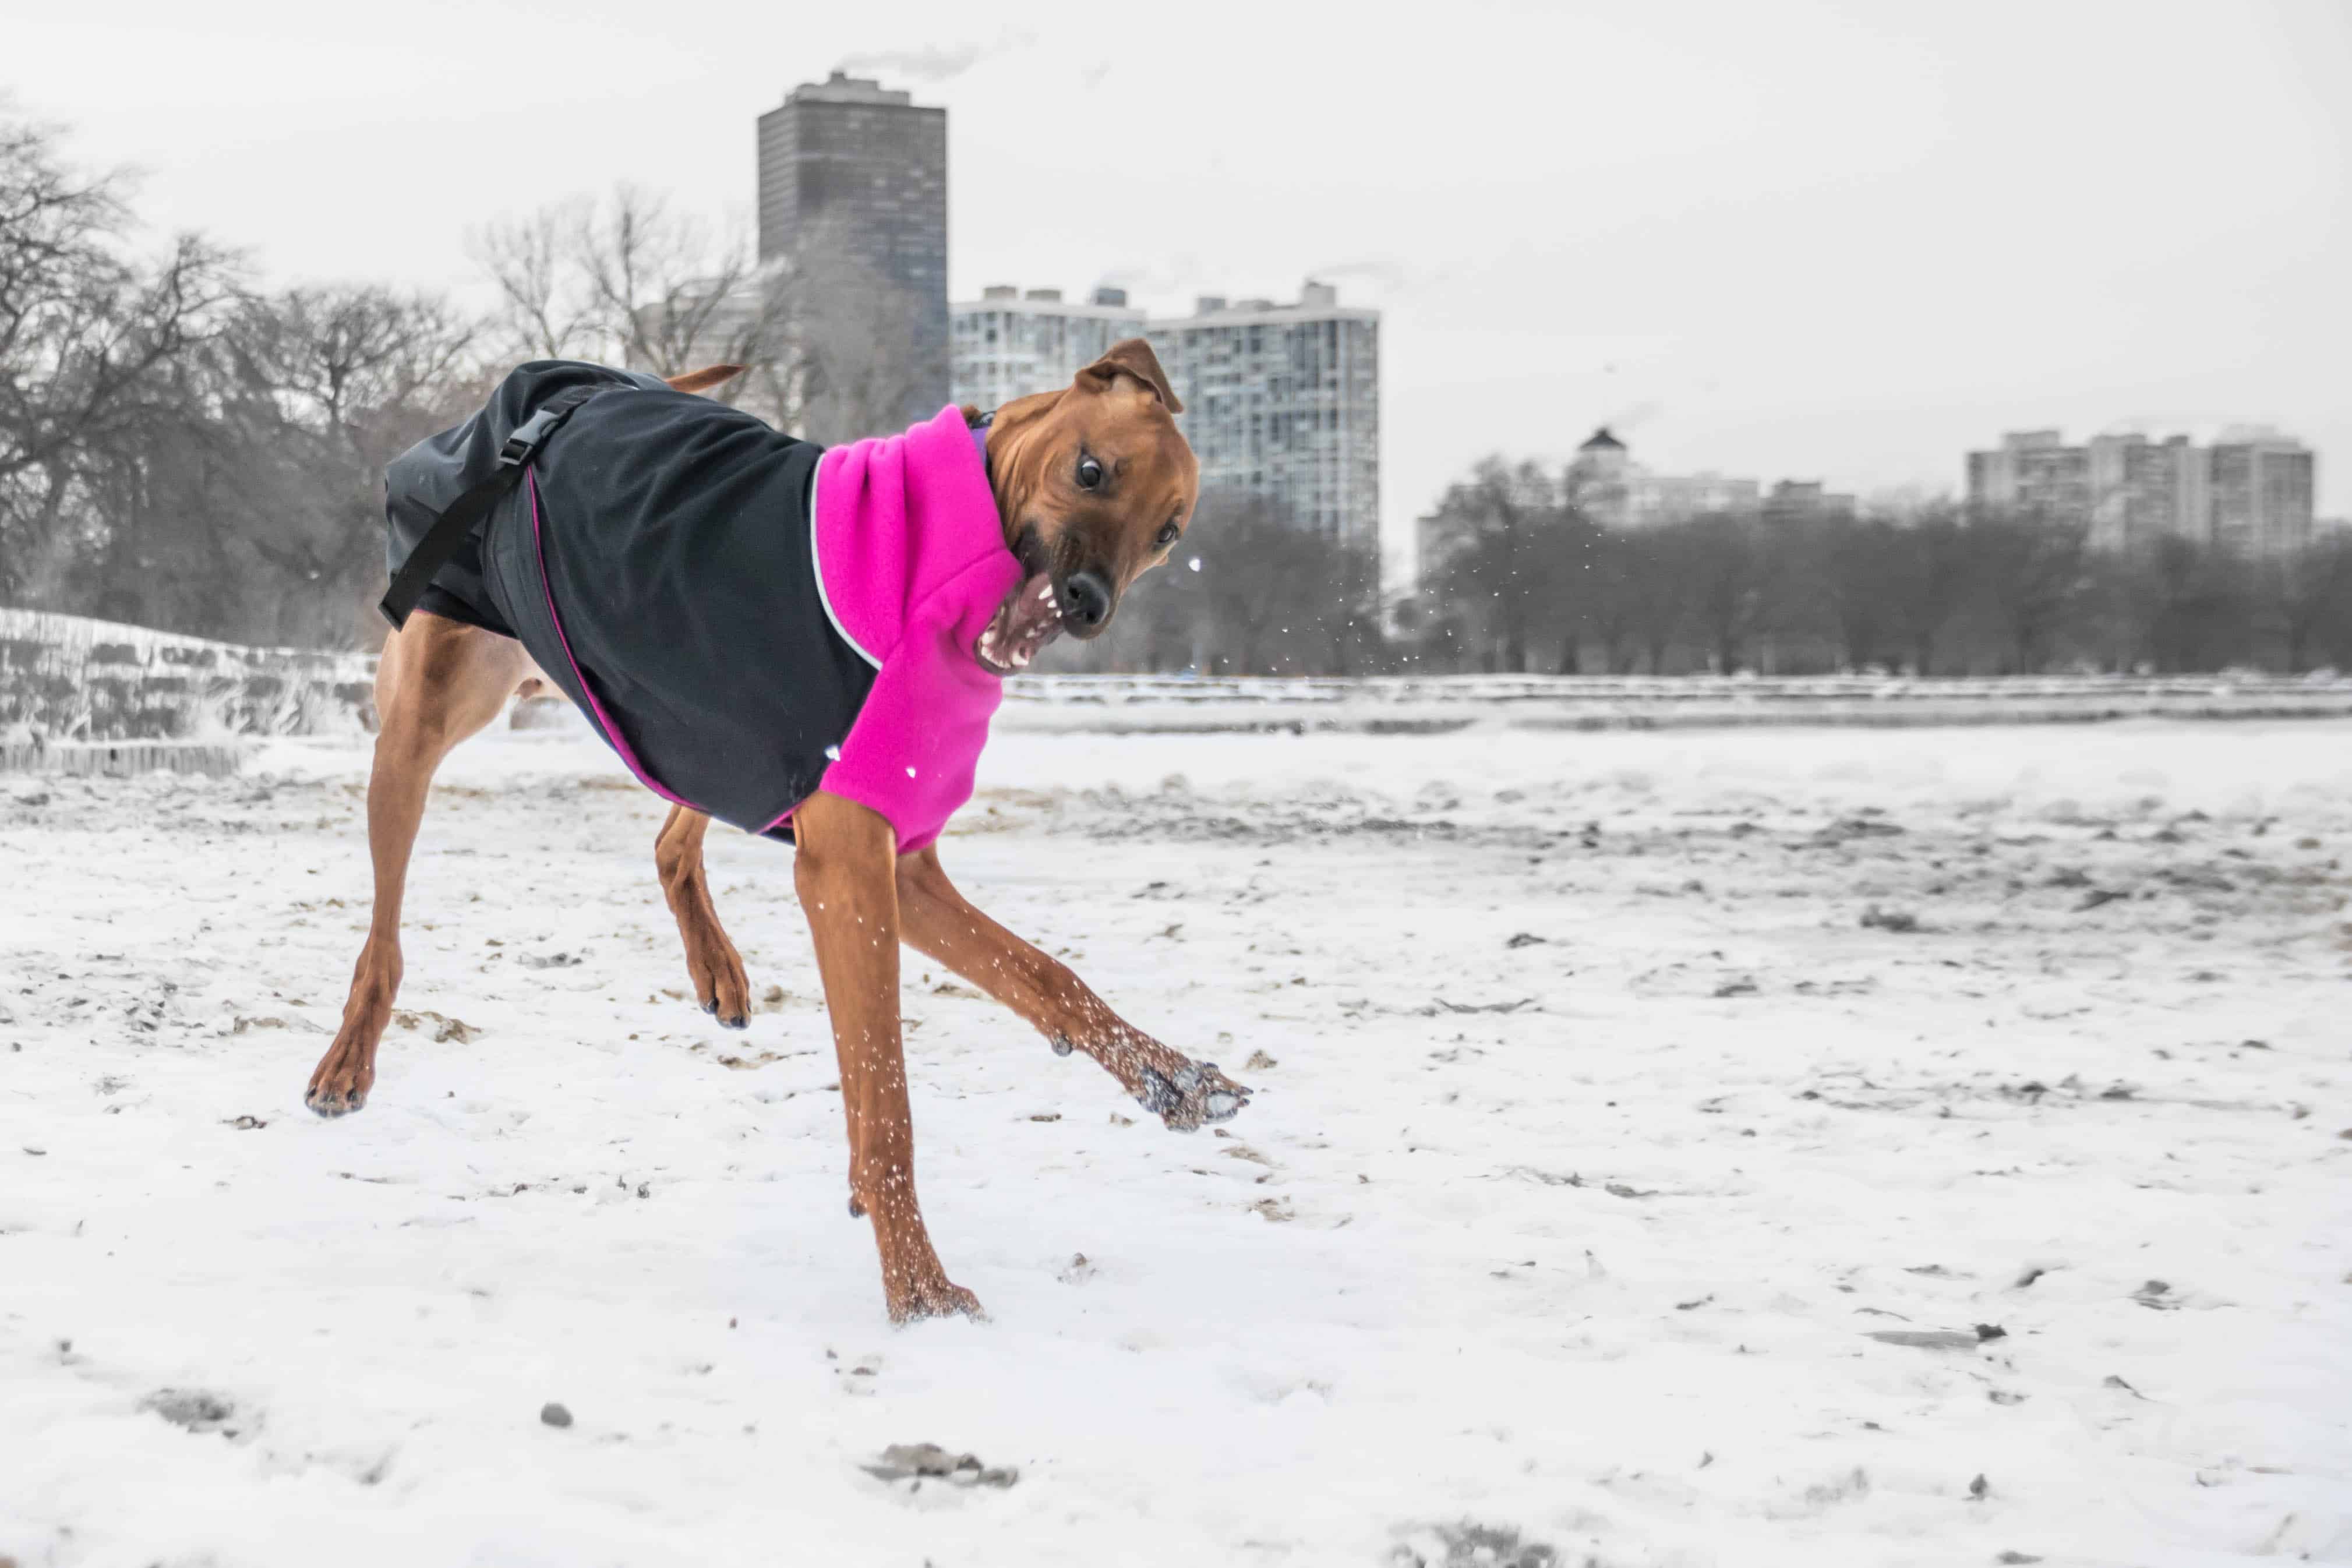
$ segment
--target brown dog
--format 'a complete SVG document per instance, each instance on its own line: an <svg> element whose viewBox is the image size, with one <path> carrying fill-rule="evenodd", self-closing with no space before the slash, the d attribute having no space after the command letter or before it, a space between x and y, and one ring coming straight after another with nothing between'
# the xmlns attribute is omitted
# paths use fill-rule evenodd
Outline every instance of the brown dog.
<svg viewBox="0 0 2352 1568"><path fill-rule="evenodd" d="M809 922L835 1040L850 1150L851 1213L871 1216L892 1319L980 1310L975 1297L950 1280L927 1235L917 1201L898 1000L900 941L945 965L1026 1019L1061 1052L1085 1051L1171 1127L1188 1130L1246 1103L1246 1089L1125 1023L1070 970L982 914L948 880L934 846L901 857L889 822L866 805L819 790L793 812L796 891ZM1131 339L1081 373L1069 389L1020 399L1000 409L987 435L987 469L1006 538L1028 581L1048 574L1062 629L1089 638L1107 627L1127 586L1165 558L1197 501L1198 463L1171 419L1181 408L1149 346ZM519 690L555 689L516 640L421 610L385 642L375 685L380 726L366 805L375 886L373 913L338 1034L310 1079L306 1101L323 1115L341 1115L363 1104L374 1079L376 1052L403 976L398 929L404 877L434 771L456 743L484 728ZM709 816L675 805L656 838L656 871L682 937L698 1002L731 1027L747 1024L750 991L740 955L718 921L701 857ZM669 379L677 391L698 391L737 374L737 367L716 367Z"/></svg>

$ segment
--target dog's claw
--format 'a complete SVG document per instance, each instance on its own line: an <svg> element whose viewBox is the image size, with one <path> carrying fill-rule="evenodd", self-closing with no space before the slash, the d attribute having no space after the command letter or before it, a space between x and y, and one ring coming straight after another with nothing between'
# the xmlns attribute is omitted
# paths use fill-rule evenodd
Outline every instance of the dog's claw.
<svg viewBox="0 0 2352 1568"><path fill-rule="evenodd" d="M1056 1036L1050 1040L1051 1048L1056 1057L1066 1057L1072 1054L1074 1047L1072 1042L1066 1037Z"/></svg>
<svg viewBox="0 0 2352 1568"><path fill-rule="evenodd" d="M867 1212L858 1198L853 1194L848 1199L847 1209L851 1218L864 1218Z"/></svg>
<svg viewBox="0 0 2352 1568"><path fill-rule="evenodd" d="M1229 1121L1249 1104L1249 1089L1225 1078L1213 1062L1188 1062L1168 1074L1148 1066L1139 1069L1143 1086L1134 1098L1146 1110L1160 1117L1169 1129L1181 1131L1194 1131L1203 1123Z"/></svg>

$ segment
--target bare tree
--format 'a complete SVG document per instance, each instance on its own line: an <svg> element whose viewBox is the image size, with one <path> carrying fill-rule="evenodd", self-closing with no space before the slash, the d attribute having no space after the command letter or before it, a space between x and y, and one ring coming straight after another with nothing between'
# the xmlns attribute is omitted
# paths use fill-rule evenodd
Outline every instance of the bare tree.
<svg viewBox="0 0 2352 1568"><path fill-rule="evenodd" d="M2274 610L2286 666L2294 671L2307 668L2323 649L2340 663L2352 663L2352 532L2338 531L2314 542L2294 558L2276 565L2266 574L2265 592Z"/></svg>
<svg viewBox="0 0 2352 1568"><path fill-rule="evenodd" d="M1212 487L1201 497L1180 562L1141 579L1129 594L1109 633L1089 644L1056 644L1050 667L1067 670L1199 669L1205 673L1277 674L1354 674L1378 668L1383 656L1377 551L1302 527L1288 510L1268 497L1236 489Z"/></svg>
<svg viewBox="0 0 2352 1568"><path fill-rule="evenodd" d="M250 441L298 461L299 473L281 477L281 505L249 522L220 519L280 580L326 603L320 613L366 598L382 569L382 479L386 464L415 441L460 419L484 393L484 373L473 353L483 328L436 296L402 293L370 285L304 286L247 301L226 339L239 414L232 426ZM265 428L262 406L277 416Z"/></svg>
<svg viewBox="0 0 2352 1568"><path fill-rule="evenodd" d="M1755 637L1765 628L1771 607L1767 557L1758 523L1751 518L1720 513L1693 520L1678 527L1686 612L1717 673L1730 675L1745 666Z"/></svg>
<svg viewBox="0 0 2352 1568"><path fill-rule="evenodd" d="M1924 508L1899 528L1895 545L1884 559L1886 574L1882 590L1892 624L1889 630L1899 650L1907 655L1912 673L1924 678L1936 673L1937 647L1972 590L1968 560L1969 538L1958 508L1947 501Z"/></svg>
<svg viewBox="0 0 2352 1568"><path fill-rule="evenodd" d="M1444 604L1456 643L1486 668L1526 672L1532 645L1538 637L1559 639L1561 668L1574 668L1582 607L1594 587L1589 570L1597 532L1568 501L1561 483L1531 461L1513 466L1492 457L1478 466L1469 479L1449 487L1425 530L1436 559L1425 566L1423 578Z"/></svg>
<svg viewBox="0 0 2352 1568"><path fill-rule="evenodd" d="M628 366L667 376L717 362L747 363L760 356L767 326L764 292L756 287L751 249L740 223L717 235L702 220L672 212L665 199L624 184L601 205L577 213L571 240L595 319Z"/></svg>
<svg viewBox="0 0 2352 1568"><path fill-rule="evenodd" d="M180 236L153 261L133 258L124 248L131 224L119 176L73 170L59 154L55 129L19 122L0 123L0 595L17 596L56 561L98 454L140 427L173 363L216 329L236 289L236 268L229 255L194 236Z"/></svg>
<svg viewBox="0 0 2352 1568"><path fill-rule="evenodd" d="M1901 592L1917 537L1884 517L1827 520L1806 531L1801 545L1806 573L1843 668L1855 670L1874 665L1899 666L1907 652Z"/></svg>
<svg viewBox="0 0 2352 1568"><path fill-rule="evenodd" d="M1969 525L1965 539L1978 589L1978 602L1999 646L1998 665L2007 673L2037 673L2046 668L2074 613L2079 608L2086 584L2084 534L2081 527L2032 514L1995 514L1979 518Z"/></svg>
<svg viewBox="0 0 2352 1568"><path fill-rule="evenodd" d="M677 213L657 194L622 184L599 202L572 199L477 230L469 244L477 265L499 292L488 341L507 358L592 358L667 376L718 362L761 365L778 353L777 310L783 298L772 277L756 266L741 223L717 229L693 216ZM722 399L742 394L740 382L714 390Z"/></svg>
<svg viewBox="0 0 2352 1568"><path fill-rule="evenodd" d="M588 358L604 352L602 326L586 275L573 262L572 240L588 221L580 203L548 205L530 214L492 223L469 236L468 248L477 265L497 289L500 300L489 321L490 346L507 357L522 360Z"/></svg>
<svg viewBox="0 0 2352 1568"><path fill-rule="evenodd" d="M1625 536L1619 551L1619 573L1612 586L1629 605L1651 675L1664 675L1667 670L1670 652L1683 623L1687 593L1683 573L1693 544L1685 529L1660 528Z"/></svg>
<svg viewBox="0 0 2352 1568"><path fill-rule="evenodd" d="M240 315L236 342L254 378L296 403L297 414L341 443L365 466L379 467L414 440L399 414L414 408L425 392L473 379L471 354L482 330L436 296L402 293L373 285L296 287L270 299L251 300ZM386 422L400 427L387 437Z"/></svg>

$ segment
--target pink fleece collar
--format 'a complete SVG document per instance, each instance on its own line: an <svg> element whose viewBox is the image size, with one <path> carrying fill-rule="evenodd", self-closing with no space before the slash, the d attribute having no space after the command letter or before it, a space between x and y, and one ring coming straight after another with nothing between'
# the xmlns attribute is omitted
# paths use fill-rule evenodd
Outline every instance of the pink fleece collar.
<svg viewBox="0 0 2352 1568"><path fill-rule="evenodd" d="M826 451L817 467L811 520L821 588L836 629L873 663L882 664L902 634L909 610L978 558L998 552L1012 560L986 470L984 432L970 432L959 409L951 406L897 437L868 438Z"/></svg>
<svg viewBox="0 0 2352 1568"><path fill-rule="evenodd" d="M1002 696L1002 679L975 658L972 645L1023 575L1018 561L1003 542L1003 525L986 474L984 432L970 431L959 409L952 406L899 436L867 439L827 451L817 467L811 522L821 594L837 631L877 668L876 682L821 787L867 805L892 821L902 854L922 848L969 796L989 721Z"/></svg>

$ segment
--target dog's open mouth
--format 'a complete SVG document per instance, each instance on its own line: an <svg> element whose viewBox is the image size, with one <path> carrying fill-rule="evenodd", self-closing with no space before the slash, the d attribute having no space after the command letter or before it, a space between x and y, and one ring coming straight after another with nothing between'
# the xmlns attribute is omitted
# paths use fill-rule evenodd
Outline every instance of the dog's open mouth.
<svg viewBox="0 0 2352 1568"><path fill-rule="evenodd" d="M974 654L982 667L1002 677L1025 669L1039 651L1063 631L1063 623L1050 573L1039 572L1025 578L1004 600L975 644Z"/></svg>

